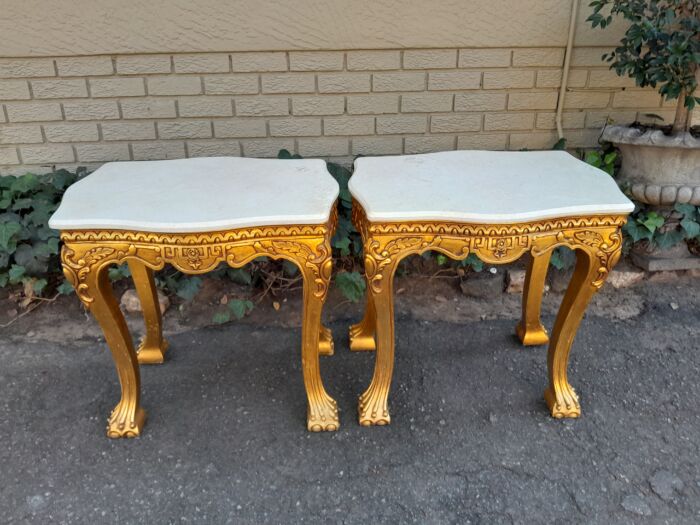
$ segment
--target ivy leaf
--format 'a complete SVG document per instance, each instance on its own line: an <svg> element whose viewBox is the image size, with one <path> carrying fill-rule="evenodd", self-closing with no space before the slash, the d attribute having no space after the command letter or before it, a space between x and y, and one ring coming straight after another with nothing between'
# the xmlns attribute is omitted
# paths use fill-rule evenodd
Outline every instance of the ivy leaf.
<svg viewBox="0 0 700 525"><path fill-rule="evenodd" d="M65 280L56 288L57 292L62 295L69 295L73 293L75 291L73 287L69 281Z"/></svg>
<svg viewBox="0 0 700 525"><path fill-rule="evenodd" d="M13 264L8 272L8 276L10 284L18 284L25 275L25 268L19 265Z"/></svg>
<svg viewBox="0 0 700 525"><path fill-rule="evenodd" d="M680 223L683 230L687 239L692 239L700 235L700 224L693 220L688 218L684 218Z"/></svg>
<svg viewBox="0 0 700 525"><path fill-rule="evenodd" d="M226 323L230 320L231 316L230 312L226 310L222 310L217 312L213 315L212 320L215 324L222 324Z"/></svg>
<svg viewBox="0 0 700 525"><path fill-rule="evenodd" d="M254 306L250 300L245 300L235 299L228 302L228 308L238 320L242 319L246 314L253 310Z"/></svg>
<svg viewBox="0 0 700 525"><path fill-rule="evenodd" d="M46 279L42 278L40 278L35 280L32 284L32 288L35 294L39 296L40 296L43 291L46 287L48 283Z"/></svg>
<svg viewBox="0 0 700 525"><path fill-rule="evenodd" d="M346 256L350 254L350 245L351 241L349 237L343 237L333 241L332 246L340 251L342 256Z"/></svg>
<svg viewBox="0 0 700 525"><path fill-rule="evenodd" d="M459 263L464 267L470 267L476 272L481 272L483 269L484 263L474 253L470 253L465 259Z"/></svg>
<svg viewBox="0 0 700 525"><path fill-rule="evenodd" d="M12 238L23 229L20 224L15 222L4 222L0 224L0 248L1 248L9 252L14 252L16 245L16 240Z"/></svg>
<svg viewBox="0 0 700 525"><path fill-rule="evenodd" d="M352 302L358 302L364 295L366 286L365 281L361 274L358 272L341 272L336 275L335 282L336 285L341 292L343 296Z"/></svg>
<svg viewBox="0 0 700 525"><path fill-rule="evenodd" d="M202 278L197 276L183 277L176 285L176 295L189 303L197 294L201 288Z"/></svg>
<svg viewBox="0 0 700 525"><path fill-rule="evenodd" d="M283 270L285 275L292 277L298 274L299 270L299 268L296 264L291 262L287 260L283 260L282 267L283 265Z"/></svg>
<svg viewBox="0 0 700 525"><path fill-rule="evenodd" d="M552 146L552 150L565 150L567 142L566 138L561 138Z"/></svg>
<svg viewBox="0 0 700 525"><path fill-rule="evenodd" d="M676 230L670 230L654 237L654 242L661 250L670 248L674 246L683 240L683 234Z"/></svg>
<svg viewBox="0 0 700 525"><path fill-rule="evenodd" d="M550 264L559 270L567 269L573 266L576 260L576 256L574 251L566 247L560 246L553 250L552 255L550 260Z"/></svg>
<svg viewBox="0 0 700 525"><path fill-rule="evenodd" d="M436 257L437 264L441 266L445 265L448 261L448 259L445 255L441 254L437 254Z"/></svg>
<svg viewBox="0 0 700 525"><path fill-rule="evenodd" d="M227 271L227 276L234 282L238 284L245 285L252 285L252 278L251 273L247 270L243 268L229 268Z"/></svg>
<svg viewBox="0 0 700 525"><path fill-rule="evenodd" d="M665 224L665 219L660 215L653 211L647 215L646 219L640 222L652 233Z"/></svg>

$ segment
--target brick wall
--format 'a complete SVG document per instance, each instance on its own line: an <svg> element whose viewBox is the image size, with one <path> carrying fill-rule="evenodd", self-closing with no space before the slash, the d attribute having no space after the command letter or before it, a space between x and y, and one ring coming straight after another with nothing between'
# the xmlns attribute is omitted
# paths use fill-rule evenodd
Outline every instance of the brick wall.
<svg viewBox="0 0 700 525"><path fill-rule="evenodd" d="M564 52L562 47L539 48L429 49L357 51L308 51L133 55L39 58L0 58L0 174L38 172L56 167L95 166L107 161L159 159L222 155L272 157L282 148L310 157L320 156L348 163L354 155L417 153L457 149L543 149L556 142L555 116ZM672 121L674 104L664 103L654 91L636 89L632 81L615 76L599 59L607 48L581 47L575 49L563 122L570 147L593 147L607 117L624 124L652 112Z"/></svg>

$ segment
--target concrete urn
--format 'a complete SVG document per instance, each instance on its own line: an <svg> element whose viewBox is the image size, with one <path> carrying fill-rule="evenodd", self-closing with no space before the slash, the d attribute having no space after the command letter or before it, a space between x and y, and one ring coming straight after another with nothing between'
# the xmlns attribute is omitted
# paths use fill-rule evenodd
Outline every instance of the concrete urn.
<svg viewBox="0 0 700 525"><path fill-rule="evenodd" d="M636 200L655 206L670 207L677 203L687 203L700 206L700 139L694 137L688 132L671 136L666 135L660 130L646 130L624 126L609 126L603 131L602 139L613 143L620 149L622 156L622 165L620 175L620 180L629 184L631 194Z"/></svg>

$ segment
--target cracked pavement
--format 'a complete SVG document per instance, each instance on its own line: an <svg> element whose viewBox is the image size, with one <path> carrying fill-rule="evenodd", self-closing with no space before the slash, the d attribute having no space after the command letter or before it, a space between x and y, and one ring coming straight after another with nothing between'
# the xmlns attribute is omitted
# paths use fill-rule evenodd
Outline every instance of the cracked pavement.
<svg viewBox="0 0 700 525"><path fill-rule="evenodd" d="M333 320L336 356L321 358L324 382L341 409L341 428L337 433L307 434L297 328L243 322L171 334L167 364L142 368L143 404L149 416L143 435L135 440L110 440L105 437L105 421L119 391L109 352L92 334L63 344L15 333L0 340L0 466L0 523L397 523L699 523L700 508L700 279L649 284L637 290L644 305L639 316L623 319L587 315L574 342L569 376L581 399L583 418L560 422L549 417L542 396L546 378L546 348L522 348L513 336L513 317L455 323L421 319L403 313L397 321L396 367L390 401L392 425L365 429L356 423L356 400L371 378L374 354L348 352L346 333L349 320ZM543 320L550 327L554 319L548 313Z"/></svg>

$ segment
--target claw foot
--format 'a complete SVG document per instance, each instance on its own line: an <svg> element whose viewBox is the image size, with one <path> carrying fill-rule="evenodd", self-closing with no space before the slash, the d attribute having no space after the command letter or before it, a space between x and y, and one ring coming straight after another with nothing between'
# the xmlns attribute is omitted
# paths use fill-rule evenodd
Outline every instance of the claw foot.
<svg viewBox="0 0 700 525"><path fill-rule="evenodd" d="M334 399L328 398L324 406L315 409L315 410L310 407L307 416L307 429L311 432L334 431L338 430L340 425L338 414L337 404Z"/></svg>
<svg viewBox="0 0 700 525"><path fill-rule="evenodd" d="M389 424L391 419L389 413L386 400L373 398L369 390L360 397L358 408L359 416L359 424L362 426L384 426Z"/></svg>
<svg viewBox="0 0 700 525"><path fill-rule="evenodd" d="M350 327L349 332L349 345L351 351L373 351L376 349L376 345L374 337L374 331L366 328L365 324L361 322Z"/></svg>
<svg viewBox="0 0 700 525"><path fill-rule="evenodd" d="M146 418L146 414L144 410L139 407L131 418L121 404L115 408L110 417L107 427L107 436L110 438L133 438L139 436L143 428Z"/></svg>
<svg viewBox="0 0 700 525"><path fill-rule="evenodd" d="M524 346L536 346L543 345L549 342L549 337L546 329L541 324L537 327L534 328L530 327L525 327L521 321L516 327L516 334Z"/></svg>
<svg viewBox="0 0 700 525"><path fill-rule="evenodd" d="M319 355L330 356L334 355L334 344L331 330L323 326L322 326L320 331L319 340Z"/></svg>
<svg viewBox="0 0 700 525"><path fill-rule="evenodd" d="M145 346L144 340L142 340L137 350L137 358L139 364L162 364L165 359L165 354L168 348L168 341L163 340L160 347L154 346Z"/></svg>
<svg viewBox="0 0 700 525"><path fill-rule="evenodd" d="M543 395L553 417L557 419L568 418L577 418L581 416L581 411L577 395L571 386L568 384L566 389L558 394L549 386Z"/></svg>

